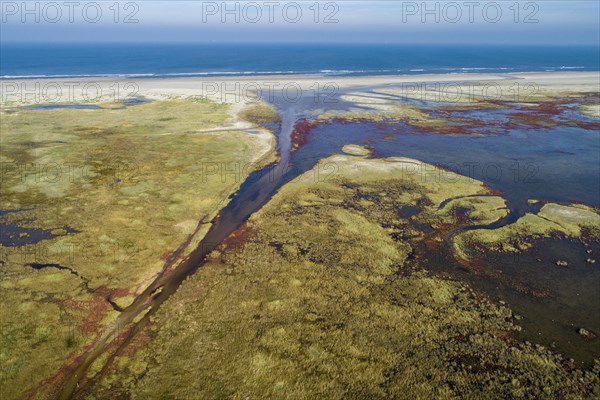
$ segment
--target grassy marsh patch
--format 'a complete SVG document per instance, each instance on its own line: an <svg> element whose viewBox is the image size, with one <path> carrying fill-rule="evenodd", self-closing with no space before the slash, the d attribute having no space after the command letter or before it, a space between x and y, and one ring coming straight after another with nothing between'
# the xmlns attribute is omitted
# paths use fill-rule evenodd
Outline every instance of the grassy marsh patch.
<svg viewBox="0 0 600 400"><path fill-rule="evenodd" d="M3 393L8 398L18 398L53 373L94 338L97 331L112 321L113 306L124 307L161 271L171 253L193 234L199 221L210 221L253 168L239 168L239 176L222 179L221 171L236 165L251 166L255 160L273 151L272 142L238 130L206 134L198 132L230 123L229 106L207 101L179 98L136 105L123 109L107 106L97 109L69 109L0 111L1 157L3 164L3 190L0 210L21 210L4 216L4 220L27 227L61 233L52 239L20 247L3 247L2 286L2 354L0 360L5 367L0 379ZM66 269L46 268L39 270L31 268L30 264L54 264ZM52 331L41 339L31 332ZM198 234L204 235L207 229L200 229Z"/></svg>
<svg viewBox="0 0 600 400"><path fill-rule="evenodd" d="M537 214L526 214L515 222L496 229L478 229L465 232L460 234L454 238L454 247L460 259L470 259L468 253L473 250L480 252L521 252L530 248L537 239L562 236L577 239L581 238L584 233L596 240L600 240L600 214L592 208L582 205L562 205L550 203L544 205Z"/></svg>

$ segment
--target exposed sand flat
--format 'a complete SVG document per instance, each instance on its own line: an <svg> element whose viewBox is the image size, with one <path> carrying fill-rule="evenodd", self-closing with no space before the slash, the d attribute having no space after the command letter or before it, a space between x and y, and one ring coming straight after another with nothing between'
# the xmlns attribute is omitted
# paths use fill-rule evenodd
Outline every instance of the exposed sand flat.
<svg viewBox="0 0 600 400"><path fill-rule="evenodd" d="M362 87L406 84L406 91L416 90L414 85L422 83L431 84L438 82L472 85L498 84L507 88L516 83L522 85L533 84L543 92L596 92L600 90L600 72L547 72L541 73L487 74L447 74L425 75L371 76L353 77L302 75L170 78L145 79L109 78L42 79L28 80L0 80L2 90L0 105L10 105L44 103L89 102L104 102L134 96L143 96L151 98L163 98L169 96L203 96L226 103L243 103L251 101L256 90L260 88L268 93L284 90L291 96L295 96L298 89L305 95L313 95L317 90L322 94L333 94L336 90ZM449 84L446 90L452 93L453 86Z"/></svg>
<svg viewBox="0 0 600 400"><path fill-rule="evenodd" d="M600 119L600 104L594 104L596 105L581 106L580 109L583 114L589 117L593 118Z"/></svg>

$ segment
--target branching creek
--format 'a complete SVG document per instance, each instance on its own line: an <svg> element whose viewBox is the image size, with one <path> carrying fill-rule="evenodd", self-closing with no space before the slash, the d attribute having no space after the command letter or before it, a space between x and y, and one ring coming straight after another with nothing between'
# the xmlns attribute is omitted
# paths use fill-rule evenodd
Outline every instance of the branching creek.
<svg viewBox="0 0 600 400"><path fill-rule="evenodd" d="M292 141L292 133L298 121L326 111L360 110L369 107L344 101L341 92L336 99L308 97L293 103L277 97L272 102L282 117L275 130L278 141L279 162L252 173L222 210L201 242L175 269L162 273L127 307L122 310L115 322L102 332L87 350L63 369L65 380L58 398L65 399L76 398L85 391L85 374L92 363L102 356L105 369L113 359L148 322L150 317L178 288L186 278L201 267L206 256L226 238L243 225L251 215L265 205L281 186L314 167L319 160L341 151L345 143L371 147L374 157L405 156L440 166L482 181L506 198L510 212L509 216L487 228L494 228L514 221L527 212L537 212L527 199L559 202L578 201L596 207L600 206L599 194L589 190L600 175L600 132L574 127L557 127L533 130L513 129L507 132L484 135L448 135L418 132L404 123L359 121L351 122L334 121L311 128L304 143L295 150ZM523 316L523 340L549 345L565 355L587 363L591 356L600 357L598 346L583 342L575 332L578 324L600 332L600 302L596 293L600 278L599 270L577 262L585 256L581 243L561 241L560 245L543 243L521 258L518 264L502 259L495 260L493 268L531 285L549 286L555 296L540 300L514 290L501 281L476 274L459 267L450 254L428 259L423 265L432 271L453 279L465 280L494 299L505 301L518 314ZM503 114L512 110L481 110L462 113L464 118L487 119L504 118ZM557 269L548 246L561 250L560 256L573 263L575 268ZM372 87L360 89L367 97L392 99L390 95Z"/></svg>

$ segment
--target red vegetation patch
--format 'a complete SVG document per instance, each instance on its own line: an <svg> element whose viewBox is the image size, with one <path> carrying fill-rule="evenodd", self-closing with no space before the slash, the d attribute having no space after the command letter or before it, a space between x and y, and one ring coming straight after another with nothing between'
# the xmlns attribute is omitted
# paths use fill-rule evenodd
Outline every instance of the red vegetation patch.
<svg viewBox="0 0 600 400"><path fill-rule="evenodd" d="M586 130L596 131L600 131L600 123L595 122L577 121L575 123L576 128L577 127Z"/></svg>
<svg viewBox="0 0 600 400"><path fill-rule="evenodd" d="M458 118L448 118L444 124L433 124L428 121L415 121L407 120L406 124L416 129L420 133L446 134L453 135L468 135L485 133L484 128L497 128L497 123L489 123L479 120L464 118L456 119Z"/></svg>
<svg viewBox="0 0 600 400"><path fill-rule="evenodd" d="M27 393L26 398L36 398L42 394L47 394L56 397L61 389L60 385L67 381L84 360L84 355L94 344L100 337L102 330L101 322L109 312L113 309L111 305L107 300L110 296L120 296L130 292L125 289L113 291L105 287L100 287L94 293L94 297L91 301L85 302L77 302L73 300L68 300L63 302L64 306L71 310L82 310L86 316L75 324L74 331L81 335L82 341L89 335L96 334L94 340L86 345L78 352L72 355L61 369Z"/></svg>
<svg viewBox="0 0 600 400"><path fill-rule="evenodd" d="M99 332L100 323L103 319L113 308L107 300L111 295L111 291L105 288L101 288L96 291L97 294L91 302L89 302L86 308L88 312L87 316L82 321L82 331L85 335Z"/></svg>
<svg viewBox="0 0 600 400"><path fill-rule="evenodd" d="M308 121L305 117L296 122L294 129L291 135L291 139L293 148L295 150L300 147L307 143L308 139L307 136L311 129L315 128L318 124L315 122Z"/></svg>
<svg viewBox="0 0 600 400"><path fill-rule="evenodd" d="M587 99L580 103L565 103L564 99L559 100L540 103L536 106L521 106L517 108L519 112L509 114L509 122L505 123L506 128L532 128L530 129L560 126L575 127L587 130L600 130L600 122L587 121L575 118L568 113L579 114L578 108L580 104L586 103Z"/></svg>
<svg viewBox="0 0 600 400"><path fill-rule="evenodd" d="M247 223L242 226L226 238L223 241L219 247L220 251L236 251L242 247L254 234L254 232L251 227L249 227Z"/></svg>
<svg viewBox="0 0 600 400"><path fill-rule="evenodd" d="M152 338L149 331L148 324L145 329L141 330L135 335L131 339L128 343L122 350L121 354L119 356L132 358L138 350L145 348L150 342Z"/></svg>

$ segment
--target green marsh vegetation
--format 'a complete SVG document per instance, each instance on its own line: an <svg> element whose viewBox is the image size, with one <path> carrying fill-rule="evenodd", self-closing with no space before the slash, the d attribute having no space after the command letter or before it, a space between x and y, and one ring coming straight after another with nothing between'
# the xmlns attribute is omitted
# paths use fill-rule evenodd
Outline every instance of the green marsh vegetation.
<svg viewBox="0 0 600 400"><path fill-rule="evenodd" d="M519 253L532 247L537 239L563 237L580 240L584 238L588 240L600 241L600 214L594 208L579 204L565 205L548 203L543 205L537 214L528 213L513 223L494 229L477 229L462 233L456 236L453 243L457 256L465 260L469 259L469 251L476 250L480 252L508 252Z"/></svg>
<svg viewBox="0 0 600 400"><path fill-rule="evenodd" d="M250 104L242 110L239 114L239 118L244 121L250 122L254 124L261 125L267 123L274 122L279 120L279 116L277 112L274 107L270 105L263 102L255 102Z"/></svg>
<svg viewBox="0 0 600 400"><path fill-rule="evenodd" d="M54 233L51 239L16 247L2 247L2 265L0 269L1 321L0 385L4 399L24 397L41 382L49 378L72 357L78 355L106 325L144 289L169 262L178 260L176 249L185 254L187 241L197 243L207 230L210 222L257 163L272 152L273 139L269 133L253 134L235 130L206 134L200 131L228 125L233 121L228 105L195 98L176 97L118 109L119 104L102 105L101 109L66 109L34 110L22 108L3 108L0 112L2 183L0 210L16 210L2 216L3 222ZM218 171L235 164L252 166L239 169L239 177L222 180ZM245 111L246 118L253 119L253 111ZM266 120L263 112L255 119Z"/></svg>

